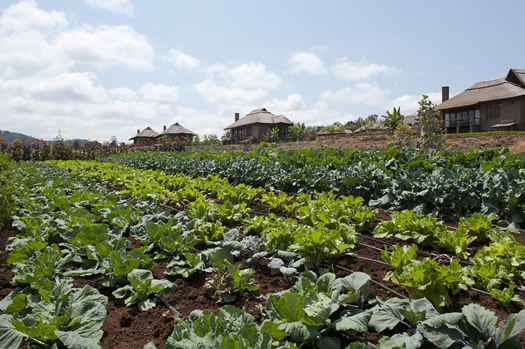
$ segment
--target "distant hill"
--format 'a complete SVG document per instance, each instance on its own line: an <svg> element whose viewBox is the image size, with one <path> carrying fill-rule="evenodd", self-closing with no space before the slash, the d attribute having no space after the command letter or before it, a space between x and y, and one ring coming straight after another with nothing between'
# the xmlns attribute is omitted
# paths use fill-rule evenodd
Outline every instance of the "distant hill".
<svg viewBox="0 0 525 349"><path fill-rule="evenodd" d="M31 140L31 141L36 140L42 140L37 138L20 133L8 131L6 130L0 130L0 139L4 139L7 144L13 143L16 139L18 139L22 141ZM78 139L78 141L81 147L83 147L88 140L84 139ZM65 140L66 143L71 145L76 141L74 140ZM47 141L52 143L54 141Z"/></svg>
<svg viewBox="0 0 525 349"><path fill-rule="evenodd" d="M13 143L16 139L23 141L29 140L33 141L38 139L21 133L6 131L8 130L0 130L0 139L4 139L7 144Z"/></svg>

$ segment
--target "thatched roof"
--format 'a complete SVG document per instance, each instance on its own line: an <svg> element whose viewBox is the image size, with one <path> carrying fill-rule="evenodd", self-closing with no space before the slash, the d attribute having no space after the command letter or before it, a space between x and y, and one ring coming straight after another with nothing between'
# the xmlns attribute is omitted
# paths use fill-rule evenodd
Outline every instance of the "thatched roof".
<svg viewBox="0 0 525 349"><path fill-rule="evenodd" d="M521 86L525 87L525 69L510 69L508 74L507 75L506 79L509 81Z"/></svg>
<svg viewBox="0 0 525 349"><path fill-rule="evenodd" d="M437 106L435 110L442 110L475 105L482 102L525 96L525 70L517 69L511 69L507 77L498 79L478 82L463 92L444 102Z"/></svg>
<svg viewBox="0 0 525 349"><path fill-rule="evenodd" d="M380 130L384 128L383 124L381 123L374 122L360 127L353 131L353 133L357 133L365 131L374 130Z"/></svg>
<svg viewBox="0 0 525 349"><path fill-rule="evenodd" d="M136 138L154 138L158 136L159 134L155 131L153 130L149 127L147 127L139 133L133 137L128 140L132 140Z"/></svg>
<svg viewBox="0 0 525 349"><path fill-rule="evenodd" d="M293 125L293 122L291 121L283 115L279 115L277 116L268 111L264 108L258 109L252 111L232 124L226 127L225 129L231 129L247 125L260 123L261 124L277 124L281 123L286 124Z"/></svg>
<svg viewBox="0 0 525 349"><path fill-rule="evenodd" d="M163 133L157 136L161 136L165 134L170 135L192 135L196 136L197 134L186 128L177 123L174 123L174 124L167 128Z"/></svg>
<svg viewBox="0 0 525 349"><path fill-rule="evenodd" d="M417 123L418 121L418 115L416 114L408 114L410 115L406 115L403 120L403 124L408 125L413 125Z"/></svg>

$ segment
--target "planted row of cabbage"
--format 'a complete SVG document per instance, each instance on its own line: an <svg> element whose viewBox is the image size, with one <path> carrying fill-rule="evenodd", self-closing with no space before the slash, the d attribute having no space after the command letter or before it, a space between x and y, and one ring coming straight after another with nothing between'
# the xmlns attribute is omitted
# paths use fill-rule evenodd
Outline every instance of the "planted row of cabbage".
<svg viewBox="0 0 525 349"><path fill-rule="evenodd" d="M148 246L155 245L151 251L155 253L158 258L182 254L185 258L175 259L173 266L177 266L177 272L192 272L212 267L220 267L212 260L233 260L234 253L242 248L250 248L260 246L254 250L261 258L266 251L259 247L264 245L258 236L247 237L239 242L238 235L234 231L216 235L218 246L203 254L185 253L181 250L177 251L164 248L170 246L169 241L159 244L155 240L154 236L159 237L189 235L181 233L180 229L187 232L200 223L187 224L192 221L182 215L178 216L179 223L164 225L163 219L169 220L165 214L164 218L156 221L125 221L126 217L134 217L132 212L134 207L146 208L146 212L142 211L134 211L136 216L143 216L149 210L148 205L131 198L130 193L141 192L142 188L130 178L134 178L127 172L111 173L106 168L101 171L111 178L127 178L128 183L120 183L131 189L127 192L121 192L120 196L110 195L111 199L105 194L97 199L96 193L102 193L103 189L98 185L88 194L84 190L82 194L76 193L79 187L78 178L69 183L63 191L58 190L62 184L58 183L67 177L63 172L59 173L55 182L50 182L52 175L48 172L42 174L39 181L42 184L28 187L21 191L32 194L26 197L25 204L37 213L30 219L19 219L17 225L22 229L39 232L36 236L40 238L48 233L46 240L57 242L64 238L65 242L59 242L59 246L67 248L62 255L70 253L76 256L77 263L81 264L77 270L71 269L70 276L83 274L104 269L105 277L104 282L117 283L126 281L124 275L128 274L128 281L130 285L122 287L116 291L116 296L131 291L130 303L136 302L146 307L152 300L147 297L142 300L136 297L144 296L144 292L133 292L134 285L140 285L140 281L147 286L152 287L153 279L149 278L146 270L131 271L119 268L120 264L116 267L111 264L116 261L125 262L132 262L129 257L120 258L111 253L109 259L101 255L106 249L119 245L122 240L122 236L117 237L107 245L105 239L99 240L102 236L115 234L120 235L128 233L138 238L142 237ZM207 343L211 339L214 344L217 340L224 345L234 344L251 339L260 338L261 348L269 344L268 339L272 337L277 340L286 338L292 339L292 343L279 343L290 348L294 342L302 343L307 342L318 342L320 346L330 344L337 345L339 339L329 336L340 331L352 330L365 332L368 328L378 330L383 326L383 330L396 326L395 321L382 326L377 318L372 318L374 313L380 313L378 308L371 307L360 301L364 297L374 299L367 294L368 286L362 290L357 284L367 284L368 277L357 273L339 281L344 284L354 286L346 288L343 293L349 291L359 294L358 301L340 300L341 294L337 293L332 285L332 292L329 287L322 288L326 297L319 296L319 290L313 292L313 285L311 281L300 280L295 287L307 290L290 290L286 296L286 301L275 305L281 297L269 298L275 300L270 302L265 311L269 314L275 312L270 321L266 322L266 327L264 331L257 331L258 336L251 336L258 325L250 321L248 315L232 318L230 323L214 330L221 332L219 336L205 336L201 330L195 328L200 319L202 324L211 325L208 321L213 315L208 313L204 314L198 312L177 326L172 337L168 343L168 347L181 347L184 338L192 341L201 340ZM423 301L416 304L408 301L394 300L385 307L389 312L392 308L394 303L400 303L396 311L408 312L412 316L417 315L418 320L410 323L409 331L391 339L385 338L382 342L382 347L386 347L395 341L406 341L409 336L414 345L419 345L423 342L425 337L424 333L426 326L431 326L426 330L432 332L436 328L441 328L437 325L423 324L424 320L430 320L431 315L420 317L424 313L435 314L435 310L430 310L434 307ZM458 328L460 328L459 321L467 321L471 313L475 316L491 316L483 310L479 309L466 309L458 319ZM519 329L522 314L513 317L513 321L509 321L510 327L505 327L510 337L514 337L513 333ZM308 217L304 221L316 221L321 226L332 226L337 223L337 218L332 217L328 220ZM37 250L24 249L16 249L14 255L27 252L31 255L24 258L30 260L36 256L41 257ZM308 249L300 248L297 254L283 253L279 256L283 258L291 256L295 258L308 255ZM305 311L283 314L281 309L288 309L292 304ZM332 276L323 276L316 283L333 285ZM206 223L218 223L217 216L208 214L203 217ZM57 264L48 262L49 270L60 270L60 265L64 261L60 260ZM244 278L246 285L250 285L249 280L241 270L237 270L238 279ZM231 275L235 274L230 262L222 266ZM223 332L229 326L238 329L242 328L241 334L231 331L231 333ZM364 305L361 312L348 313L346 308L354 309L360 305ZM219 290L218 296L227 301L225 297L230 290ZM281 236L285 236L281 233L275 241L279 241L285 245L289 244L288 237L283 241ZM82 238L81 233L87 231L93 240ZM254 222L252 229L256 229L257 223L261 220L256 217L251 217ZM42 223L40 228L36 223L32 225L27 222L39 222L52 222L48 225ZM495 332L495 323L483 330ZM102 226L106 224L108 229L99 229L98 233L95 228L97 224ZM147 268L151 261L146 261L144 265L136 266L140 268ZM309 262L316 266L317 258L311 258ZM333 318L341 315L340 321L332 323ZM93 261L100 262L101 269L93 265ZM243 290L239 290L231 293L250 291L250 286ZM354 322L358 320L361 324L355 330ZM89 171L79 171L86 174L85 178L90 178ZM240 324L234 321L240 318L246 319ZM93 225L91 230L87 228L86 221ZM89 258L84 262L83 249L85 247L85 255ZM408 322L402 316L397 322ZM308 205L315 205L315 200L309 200ZM41 205L37 205L37 197L42 199ZM298 306L297 297L304 299ZM225 308L233 314L239 311ZM324 207L325 203L318 203L318 208ZM387 312L383 317L391 317L391 313ZM138 173L138 178L143 178L144 174ZM45 214L53 217L46 220ZM165 234L169 232L178 232L178 234ZM417 332L412 331L416 328L422 327ZM53 252L53 255L60 259L58 254ZM80 212L81 219L77 217L77 212ZM271 217L265 217L266 220L271 221ZM156 186L161 192L162 186ZM303 207L296 201L297 207ZM105 202L101 207L98 202ZM71 235L78 228L77 234ZM66 220L72 217L76 217L70 221ZM157 229L160 225L165 229ZM339 222L339 225L349 223ZM445 340L442 335L439 340ZM328 302L327 297L333 299ZM146 198L153 199L152 195ZM293 223L291 220L284 223ZM119 274L117 269L124 273ZM358 208L359 204L353 203ZM51 274L56 279L57 275ZM34 187L39 188L35 192ZM163 200L157 196L157 200ZM301 255L301 251L307 254ZM198 263L194 263L199 257ZM324 336L318 336L322 332ZM217 188L215 184L211 187ZM295 222L297 226L302 225ZM92 260L89 255L94 256ZM124 208L120 207L124 203ZM272 309L277 306L277 310ZM504 337L504 341L509 339ZM163 233L158 234L159 230ZM322 316L317 314L321 312ZM185 228L181 228L184 224ZM497 340L493 338L489 340Z"/></svg>
<svg viewBox="0 0 525 349"><path fill-rule="evenodd" d="M142 152L122 154L110 157L104 160L142 169L153 169L172 174L182 173L192 177L202 177L211 174L227 180L233 184L243 183L249 185L289 193L311 193L332 191L338 195L350 195L364 197L366 205L392 210L412 209L419 213L431 213L458 218L476 212L488 214L494 213L511 223L520 224L525 223L525 154L511 154L508 149L495 149L476 152L449 151L437 152L426 152L409 149L398 150L391 147L385 151L373 150L367 151L327 149L323 150L275 151L269 148L260 147L251 152L220 152L170 153Z"/></svg>
<svg viewBox="0 0 525 349"><path fill-rule="evenodd" d="M452 258L449 266L440 266L434 261L428 258L422 262L416 260L413 248L408 252L407 248L395 250L395 259L386 250L383 259L397 271L392 280L400 284L418 289L421 295L429 298L436 307L448 307L449 295L475 286L488 292L505 308L512 302L524 302L514 291L516 287L522 289L525 282L525 247L516 241L508 231L496 228L492 224L496 217L477 213L470 218L462 218L457 229L451 230L431 215L422 217L412 211L394 212L391 220L380 224L371 232L370 228L375 219L375 212L362 205L363 199L343 196L338 198L331 192L314 195L300 194L294 198L286 194L264 193L260 190L241 185L233 186L212 176L192 180L182 175L170 176L158 171L149 170L143 171L110 164L78 162L57 163L76 173L94 177L125 188L121 193L132 190L132 195L143 196L153 184L159 192L149 196L168 204L185 203L185 208L191 217L205 223L207 227L220 224L244 224L243 234L256 233L249 245L256 258L267 257L268 251L284 251L294 253L297 259L290 257L284 262L276 258L272 261L283 270L294 273L297 266L318 269L325 259L338 259L355 247L360 232L371 233L378 238L393 237L436 248L445 248L464 260L469 257L468 246L476 239L487 244L470 259L472 265L460 266L460 260ZM248 217L248 203L263 202L268 204L271 210L289 215L293 217L259 216ZM207 198L204 192L222 200L222 205ZM231 212L233 208L243 208L239 211ZM180 186L179 180L186 184Z"/></svg>

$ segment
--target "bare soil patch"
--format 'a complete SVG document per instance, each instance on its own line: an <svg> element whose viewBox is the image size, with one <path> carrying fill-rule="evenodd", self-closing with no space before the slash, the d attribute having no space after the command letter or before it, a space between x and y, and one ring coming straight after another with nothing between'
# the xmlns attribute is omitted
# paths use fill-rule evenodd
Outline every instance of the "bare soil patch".
<svg viewBox="0 0 525 349"><path fill-rule="evenodd" d="M297 150L306 149L310 150L327 148L367 150L374 149L386 149L391 142L391 137L385 134L377 134L373 135L363 135L325 136L312 141L277 143L276 150ZM525 134L491 134L487 135L465 136L447 136L447 149L458 149L467 150L472 149L477 150L501 147L511 147L521 141L525 141ZM214 146L210 149L217 150L236 150L251 151L257 146L253 144ZM187 150L194 151L211 147L205 146L191 146Z"/></svg>

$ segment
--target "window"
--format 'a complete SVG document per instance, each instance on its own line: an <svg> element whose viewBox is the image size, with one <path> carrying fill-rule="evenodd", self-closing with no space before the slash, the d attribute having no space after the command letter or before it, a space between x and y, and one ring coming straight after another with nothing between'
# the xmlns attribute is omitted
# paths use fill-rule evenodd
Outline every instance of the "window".
<svg viewBox="0 0 525 349"><path fill-rule="evenodd" d="M251 127L247 127L247 136L250 137L252 136L252 127L250 126Z"/></svg>
<svg viewBox="0 0 525 349"><path fill-rule="evenodd" d="M502 110L502 105L501 103L497 103L495 104L489 104L487 107L487 115L486 119L489 120L495 120L500 119Z"/></svg>

